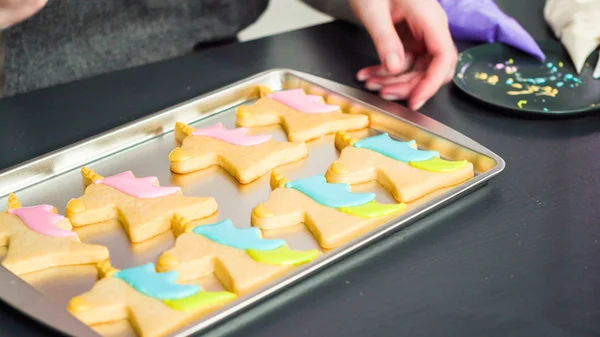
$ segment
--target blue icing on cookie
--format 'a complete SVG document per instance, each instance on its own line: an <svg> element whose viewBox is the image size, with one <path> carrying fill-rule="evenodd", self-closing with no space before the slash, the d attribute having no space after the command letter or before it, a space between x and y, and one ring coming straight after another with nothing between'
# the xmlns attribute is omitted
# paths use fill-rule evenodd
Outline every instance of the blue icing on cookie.
<svg viewBox="0 0 600 337"><path fill-rule="evenodd" d="M379 135L366 138L359 141L354 144L354 147L368 149L377 152L390 158L404 162L412 162L428 160L439 156L439 153L435 151L427 151L414 149L415 141L406 142L402 142L391 139L387 132Z"/></svg>
<svg viewBox="0 0 600 337"><path fill-rule="evenodd" d="M293 188L305 194L315 201L325 206L334 208L356 206L364 204L373 201L376 195L373 193L352 193L350 190L350 185L342 183L327 183L326 178L322 175L318 175L304 178L286 183L286 188Z"/></svg>
<svg viewBox="0 0 600 337"><path fill-rule="evenodd" d="M198 293L201 289L198 285L189 285L175 284L179 274L176 270L162 273L157 273L152 263L148 263L143 265L121 270L113 275L118 278L124 281L141 293L159 300L172 300L184 298Z"/></svg>
<svg viewBox="0 0 600 337"><path fill-rule="evenodd" d="M230 220L227 219L213 224L196 226L193 230L193 233L204 236L214 242L235 248L244 250L251 249L264 251L269 250L273 250L285 245L287 243L283 240L277 239L270 240L260 238L260 229L253 227L240 229L236 228Z"/></svg>

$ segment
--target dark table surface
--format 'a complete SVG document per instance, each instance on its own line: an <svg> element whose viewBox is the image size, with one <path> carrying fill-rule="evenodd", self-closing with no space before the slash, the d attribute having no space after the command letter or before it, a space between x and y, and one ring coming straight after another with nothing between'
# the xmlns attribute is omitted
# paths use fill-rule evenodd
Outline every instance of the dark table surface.
<svg viewBox="0 0 600 337"><path fill-rule="evenodd" d="M368 248L258 307L230 321L210 334L214 336L412 336L600 336L600 138L600 119L596 116L565 120L543 120L521 119L498 113L463 97L449 84L426 104L422 112L460 131L502 156L507 162L507 169L486 187ZM276 67L286 67L308 72L356 87L354 75L357 68L376 63L375 53L368 36L360 29L341 23L333 23L246 43L226 46L147 66L100 76L87 80L0 100L0 167L5 168L264 70ZM537 38L551 38L542 18L543 0L504 0L497 3L515 17ZM51 336L50 332L4 305L0 305L0 336Z"/></svg>

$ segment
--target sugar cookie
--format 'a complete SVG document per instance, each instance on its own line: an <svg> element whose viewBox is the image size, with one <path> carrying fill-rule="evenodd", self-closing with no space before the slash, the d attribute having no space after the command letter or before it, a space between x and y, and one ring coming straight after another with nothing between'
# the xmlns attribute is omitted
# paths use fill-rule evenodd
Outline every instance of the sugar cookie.
<svg viewBox="0 0 600 337"><path fill-rule="evenodd" d="M297 251L289 249L285 241L277 239L268 240L261 237L259 228L249 228L237 229L229 219L213 224L193 226L186 220L179 216L176 233L181 233L177 239L174 248L166 251L159 258L156 270L163 271L177 270L182 281L190 280L213 274L218 278L224 288L239 295L246 294L291 271L293 267L310 261L319 256L319 250Z"/></svg>
<svg viewBox="0 0 600 337"><path fill-rule="evenodd" d="M179 274L175 271L163 273L157 273L153 264L149 263L126 269L118 270L111 266L108 260L98 264L103 277L96 283L90 291L72 298L68 305L68 311L84 323L91 326L124 320L128 320L140 337L161 337L166 335L237 298L235 294L226 291L214 292L203 291L201 287L197 285L176 283Z"/></svg>
<svg viewBox="0 0 600 337"><path fill-rule="evenodd" d="M272 140L270 135L247 136L247 128L225 129L221 123L202 129L195 129L183 123L177 122L175 128L176 140L182 144L168 155L171 162L171 171L181 174L189 173L207 168L214 165L219 165L227 171L241 183L246 184L252 182L276 167L303 159L308 156L308 151L304 142L279 142Z"/></svg>
<svg viewBox="0 0 600 337"><path fill-rule="evenodd" d="M343 132L337 132L335 141L336 147L341 151L340 158L329 167L326 176L328 182L338 183L359 184L375 180L388 190L398 202L410 202L441 188L453 186L474 177L473 164L467 161L449 161L441 159L438 152L418 150L415 141L402 142L391 139L387 133L358 140Z"/></svg>
<svg viewBox="0 0 600 337"><path fill-rule="evenodd" d="M6 212L0 213L0 246L8 246L6 255L1 264L15 274L21 275L54 267L89 264L94 264L109 257L108 249L103 246L91 244L81 243L77 235L72 229L72 225L68 219L58 214L56 208L50 205L41 205L26 207L22 207L15 194L10 194L8 200L8 208Z"/></svg>
<svg viewBox="0 0 600 337"><path fill-rule="evenodd" d="M267 201L258 205L253 211L251 217L252 225L262 229L273 229L296 225L302 223L306 225L323 248L332 249L342 245L360 236L382 224L401 213L406 204L382 204L375 202L375 193L351 193L349 185L327 183L324 176L313 176L293 181L287 181L280 172L273 171L271 178L272 191Z"/></svg>
<svg viewBox="0 0 600 337"><path fill-rule="evenodd" d="M192 219L199 219L207 217L217 212L217 203L213 197L194 197L184 196L179 187L159 186L157 177L149 177L137 178L129 171L105 178L100 176L90 169L83 167L82 173L86 187L84 195L68 202L66 214L75 228L115 219L119 220L128 234L131 242L141 242L151 238L171 229L171 222L175 214Z"/></svg>
<svg viewBox="0 0 600 337"><path fill-rule="evenodd" d="M338 106L325 104L323 98L319 96L305 94L304 89L297 89L273 92L267 87L261 86L260 91L260 97L255 103L238 107L236 114L238 126L253 127L281 124L287 134L290 141L308 141L339 130L345 131L362 129L368 127L369 119L367 115L361 114L344 114Z"/></svg>

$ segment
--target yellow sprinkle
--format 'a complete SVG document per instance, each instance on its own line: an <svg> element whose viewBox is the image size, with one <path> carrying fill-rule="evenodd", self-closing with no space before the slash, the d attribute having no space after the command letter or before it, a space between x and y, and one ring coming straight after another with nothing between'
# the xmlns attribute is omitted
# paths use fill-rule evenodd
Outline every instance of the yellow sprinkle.
<svg viewBox="0 0 600 337"><path fill-rule="evenodd" d="M558 63L559 67L561 67L562 68L564 64L562 63L564 62L560 62Z"/></svg>
<svg viewBox="0 0 600 337"><path fill-rule="evenodd" d="M507 94L510 95L523 95L532 94L532 91L528 90L524 90L520 91L508 91Z"/></svg>
<svg viewBox="0 0 600 337"><path fill-rule="evenodd" d="M488 77L487 73L476 73L475 76L477 79L486 80Z"/></svg>
<svg viewBox="0 0 600 337"><path fill-rule="evenodd" d="M523 105L527 104L527 100L521 100L517 102L517 106L521 109L522 109Z"/></svg>
<svg viewBox="0 0 600 337"><path fill-rule="evenodd" d="M500 78L496 75L492 75L494 76L490 76L487 80L488 83L492 85L496 85L498 83L499 79Z"/></svg>
<svg viewBox="0 0 600 337"><path fill-rule="evenodd" d="M514 61L511 57L508 61L509 64L513 64L514 62Z"/></svg>
<svg viewBox="0 0 600 337"><path fill-rule="evenodd" d="M549 90L544 90L544 92L537 93L536 95L539 96L547 96L556 97L557 93L558 95L558 90L554 88L553 90L550 86Z"/></svg>
<svg viewBox="0 0 600 337"><path fill-rule="evenodd" d="M529 87L530 91L535 92L539 91L540 87L533 85Z"/></svg>
<svg viewBox="0 0 600 337"><path fill-rule="evenodd" d="M463 79L463 74L462 73L458 73L456 76L461 79Z"/></svg>
<svg viewBox="0 0 600 337"><path fill-rule="evenodd" d="M520 89L523 87L520 83L513 83L511 86L515 88Z"/></svg>

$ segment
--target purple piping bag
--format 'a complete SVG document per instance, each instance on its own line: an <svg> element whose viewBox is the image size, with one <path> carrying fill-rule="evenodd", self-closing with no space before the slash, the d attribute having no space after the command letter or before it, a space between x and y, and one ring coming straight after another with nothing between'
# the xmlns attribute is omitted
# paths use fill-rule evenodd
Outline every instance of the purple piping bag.
<svg viewBox="0 0 600 337"><path fill-rule="evenodd" d="M545 55L530 34L513 18L505 14L496 4L493 0L439 0L439 2L447 14L451 35L455 40L470 41L493 43L497 42L509 45L524 52L532 55L541 61L545 61Z"/></svg>

